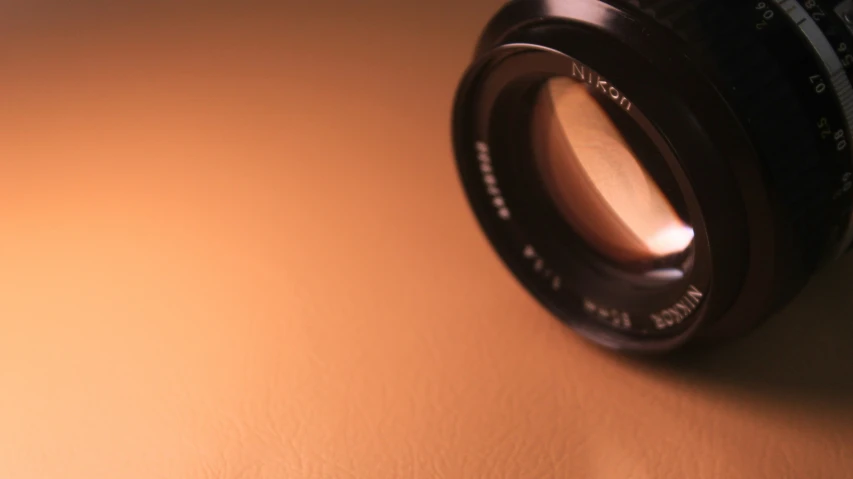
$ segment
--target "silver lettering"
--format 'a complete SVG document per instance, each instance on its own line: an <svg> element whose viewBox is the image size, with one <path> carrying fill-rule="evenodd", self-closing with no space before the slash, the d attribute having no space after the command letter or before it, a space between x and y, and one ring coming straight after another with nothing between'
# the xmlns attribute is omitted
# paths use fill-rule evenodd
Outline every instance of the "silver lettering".
<svg viewBox="0 0 853 479"><path fill-rule="evenodd" d="M632 102L625 97L618 89L611 85L608 80L600 76L595 72L589 69L584 65L574 61L572 63L572 77L579 80L587 83L592 87L604 94L610 96L612 100L618 103L625 111L630 112L633 106Z"/></svg>
<svg viewBox="0 0 853 479"><path fill-rule="evenodd" d="M609 89L609 93L612 99L617 100L620 98L621 94L615 87L610 87Z"/></svg>
<svg viewBox="0 0 853 479"><path fill-rule="evenodd" d="M681 303L677 303L674 308L677 313L682 319L690 315L694 306L692 303L688 304ZM689 301L688 299L684 302Z"/></svg>
<svg viewBox="0 0 853 479"><path fill-rule="evenodd" d="M585 80L586 78L586 70L584 66L578 65L578 63L574 62L573 61L572 72L572 76L581 80Z"/></svg>
<svg viewBox="0 0 853 479"><path fill-rule="evenodd" d="M555 276L552 281L552 289L556 291L559 291L562 282L560 277Z"/></svg>
<svg viewBox="0 0 853 479"><path fill-rule="evenodd" d="M700 304L704 294L700 291L695 286L691 285L683 297L671 307L650 316L651 320L655 323L655 327L659 329L665 329L680 324L694 313Z"/></svg>
<svg viewBox="0 0 853 479"><path fill-rule="evenodd" d="M532 245L527 245L523 251L524 258L532 262L533 269L542 279L547 280L554 291L558 291L561 287L562 281L560 277L555 275L553 271L549 268L545 259L539 256L535 249Z"/></svg>
<svg viewBox="0 0 853 479"><path fill-rule="evenodd" d="M498 180L494 173L488 145L485 142L479 141L475 143L475 149L479 163L481 173L483 174L483 180L487 192L492 198L492 205L496 208L498 216L502 219L507 220L511 219L511 214L506 202L498 185Z"/></svg>
<svg viewBox="0 0 853 479"><path fill-rule="evenodd" d="M616 309L599 306L599 305L589 299L585 299L583 303L583 307L586 313L596 317L600 320L620 329L630 329L632 326L631 316L626 312Z"/></svg>
<svg viewBox="0 0 853 479"><path fill-rule="evenodd" d="M688 290L688 295L695 303L697 305L700 303L704 296L705 295L694 286L691 285L689 289Z"/></svg>

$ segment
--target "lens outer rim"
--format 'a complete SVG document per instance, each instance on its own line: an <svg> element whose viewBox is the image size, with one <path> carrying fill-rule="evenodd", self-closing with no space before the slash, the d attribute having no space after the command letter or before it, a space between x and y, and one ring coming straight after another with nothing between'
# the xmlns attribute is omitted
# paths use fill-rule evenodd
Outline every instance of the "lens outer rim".
<svg viewBox="0 0 853 479"><path fill-rule="evenodd" d="M720 335L713 327L716 322L737 326L733 331L745 330L764 316L771 296L777 224L758 165L757 154L734 114L711 84L678 49L679 39L639 14L593 0L570 2L531 0L511 3L495 16L481 38L476 61L466 73L455 98L453 136L460 177L478 222L509 269L548 310L593 342L615 350L649 353L673 351L695 337ZM486 119L475 105L484 74L496 66L507 54L524 50L550 50L556 57L567 55L597 70L615 85L662 130L678 156L681 166L697 186L696 197L707 231L710 290L705 291L705 299L672 337L639 337L602 324L556 303L524 270L518 251L509 251L506 239L502 237L492 198L483 194L483 179L474 145ZM715 321L737 315L738 321Z"/></svg>

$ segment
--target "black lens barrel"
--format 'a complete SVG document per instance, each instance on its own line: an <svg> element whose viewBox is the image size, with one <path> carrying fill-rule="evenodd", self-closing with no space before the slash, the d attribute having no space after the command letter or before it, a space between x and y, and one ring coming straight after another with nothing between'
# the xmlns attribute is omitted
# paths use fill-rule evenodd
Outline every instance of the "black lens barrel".
<svg viewBox="0 0 853 479"><path fill-rule="evenodd" d="M515 0L501 9L483 31L474 61L460 84L454 109L453 140L461 181L481 227L508 268L546 308L586 337L609 348L638 352L667 352L690 342L730 337L748 331L791 298L822 265L840 255L850 244L853 193L850 126L853 119L853 94L849 74L853 67L853 36L836 10L838 2L783 0L752 1L718 0ZM689 274L681 280L665 284L615 270L598 261L557 214L547 198L528 180L533 162L524 142L532 87L553 76L566 76L588 83L625 110L660 147L695 224L695 249Z"/></svg>

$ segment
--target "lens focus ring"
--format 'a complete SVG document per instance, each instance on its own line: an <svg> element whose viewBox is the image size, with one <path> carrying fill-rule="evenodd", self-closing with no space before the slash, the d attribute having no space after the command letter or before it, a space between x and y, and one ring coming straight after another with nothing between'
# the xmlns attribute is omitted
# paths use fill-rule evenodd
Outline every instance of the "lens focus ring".
<svg viewBox="0 0 853 479"><path fill-rule="evenodd" d="M817 51L797 30L798 26L774 0L741 2L713 0L633 0L632 2L687 42L696 60L723 86L721 90L742 118L764 160L764 167L789 221L794 241L791 267L790 284L780 289L779 294L785 297L801 286L826 257L834 242L840 242L850 217L850 197L844 190L850 171L850 135L840 100L831 89L831 73L824 69ZM795 4L794 0L779 2Z"/></svg>

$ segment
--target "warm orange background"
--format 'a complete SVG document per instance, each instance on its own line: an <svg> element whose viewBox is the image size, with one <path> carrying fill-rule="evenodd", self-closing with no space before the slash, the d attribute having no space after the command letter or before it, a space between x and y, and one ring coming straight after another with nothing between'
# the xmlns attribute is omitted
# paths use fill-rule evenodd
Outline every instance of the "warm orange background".
<svg viewBox="0 0 853 479"><path fill-rule="evenodd" d="M853 259L849 258L816 281L794 305L748 340L679 367L632 363L592 348L554 321L517 285L488 248L468 211L457 183L449 145L449 113L453 92L479 28L500 2L493 0L410 2L292 2L275 8L261 3L84 2L17 1L0 4L0 359L0 479L296 478L508 478L549 477L635 479L688 478L853 478Z"/></svg>

